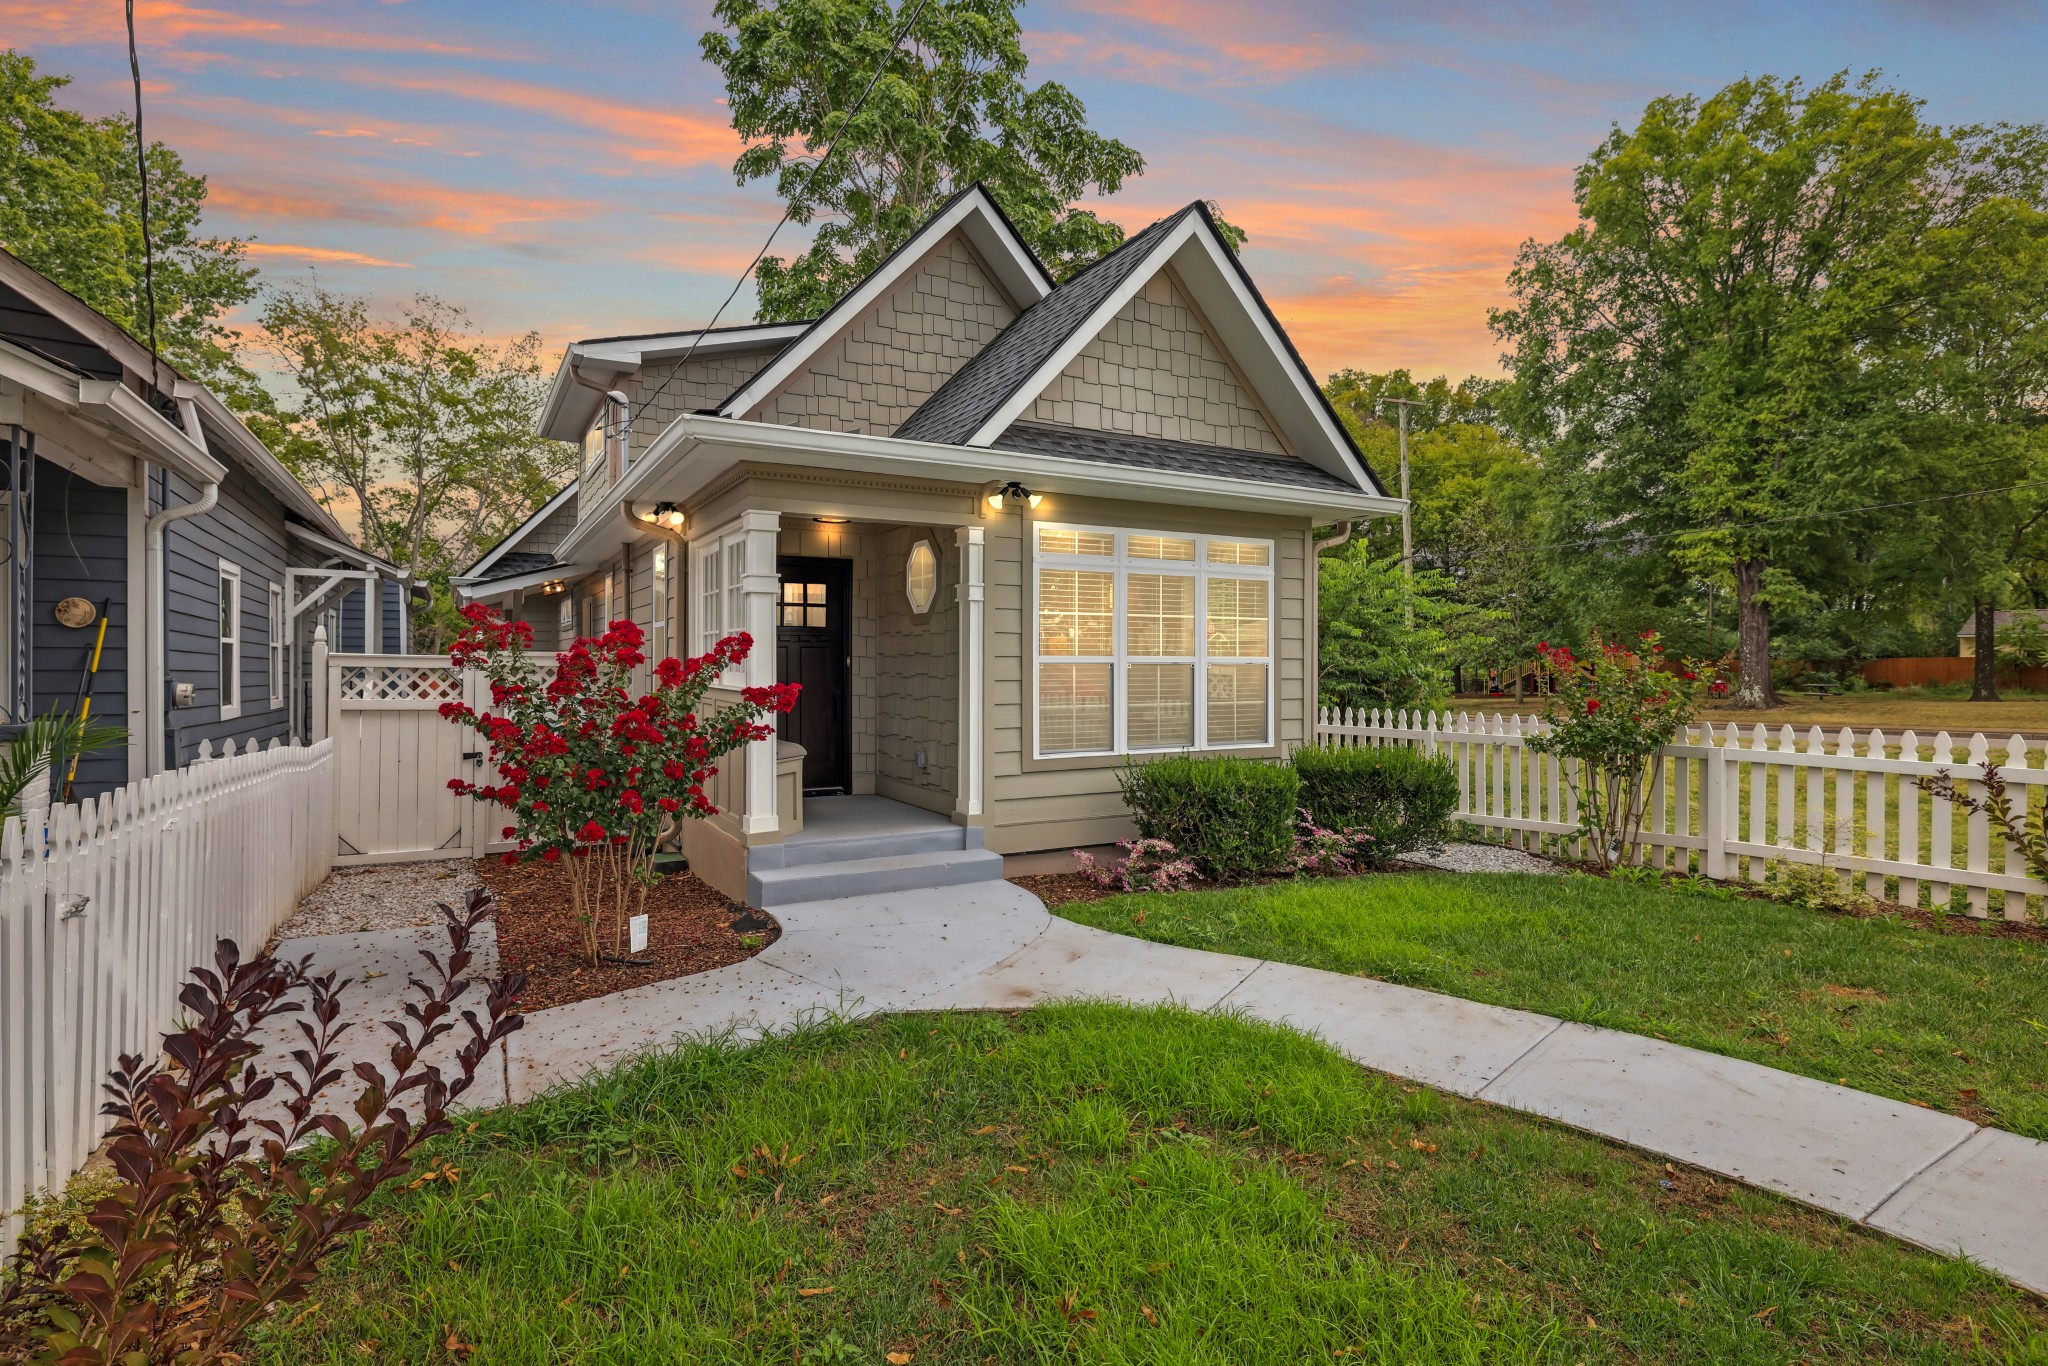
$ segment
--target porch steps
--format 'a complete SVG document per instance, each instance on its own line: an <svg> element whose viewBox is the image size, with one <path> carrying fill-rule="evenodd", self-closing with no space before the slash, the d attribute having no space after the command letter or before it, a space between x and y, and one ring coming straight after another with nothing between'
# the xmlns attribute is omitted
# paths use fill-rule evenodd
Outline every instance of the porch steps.
<svg viewBox="0 0 2048 1366"><path fill-rule="evenodd" d="M963 829L948 822L932 826L896 831L792 841L785 845L785 864L791 867L873 860L930 853L959 852L964 848Z"/></svg>
<svg viewBox="0 0 2048 1366"><path fill-rule="evenodd" d="M749 872L750 902L764 909L801 902L898 892L1002 879L1004 861L1000 854L981 848L964 848L956 831L952 847L819 862L807 862Z"/></svg>

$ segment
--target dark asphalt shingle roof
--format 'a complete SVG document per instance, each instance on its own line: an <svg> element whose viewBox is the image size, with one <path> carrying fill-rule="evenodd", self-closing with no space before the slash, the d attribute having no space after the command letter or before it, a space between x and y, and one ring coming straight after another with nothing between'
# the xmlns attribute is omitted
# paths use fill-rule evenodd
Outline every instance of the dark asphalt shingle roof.
<svg viewBox="0 0 2048 1366"><path fill-rule="evenodd" d="M1157 241L1196 208L1191 205L1140 232L1047 295L979 351L896 430L896 437L958 445L966 443L1052 356L1091 317L1101 303L1143 265Z"/></svg>
<svg viewBox="0 0 2048 1366"><path fill-rule="evenodd" d="M1357 494L1357 487L1306 462L1297 459L1172 440L1030 423L1015 423L994 441L995 448L1136 468L1246 480L1305 489Z"/></svg>
<svg viewBox="0 0 2048 1366"><path fill-rule="evenodd" d="M489 574L481 582L520 576L546 570L555 567L557 562L552 554L536 552L508 552L492 565Z"/></svg>

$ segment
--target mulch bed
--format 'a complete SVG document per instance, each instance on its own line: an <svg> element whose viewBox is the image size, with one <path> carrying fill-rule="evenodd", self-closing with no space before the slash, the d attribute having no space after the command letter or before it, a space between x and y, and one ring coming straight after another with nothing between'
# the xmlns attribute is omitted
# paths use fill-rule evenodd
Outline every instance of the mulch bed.
<svg viewBox="0 0 2048 1366"><path fill-rule="evenodd" d="M751 933L751 947L728 923L741 911L689 871L666 873L648 892L645 909L649 919L648 949L633 957L654 959L652 967L589 963L574 915L567 875L558 865L479 860L478 874L497 900L496 920L501 968L528 974L520 1008L532 1012L728 966L756 955L779 937L781 928L759 911L743 913L768 921L767 928Z"/></svg>
<svg viewBox="0 0 2048 1366"><path fill-rule="evenodd" d="M1031 875L1012 877L1007 880L1038 897L1050 909L1069 903L1097 901L1120 893L1101 887L1081 873Z"/></svg>

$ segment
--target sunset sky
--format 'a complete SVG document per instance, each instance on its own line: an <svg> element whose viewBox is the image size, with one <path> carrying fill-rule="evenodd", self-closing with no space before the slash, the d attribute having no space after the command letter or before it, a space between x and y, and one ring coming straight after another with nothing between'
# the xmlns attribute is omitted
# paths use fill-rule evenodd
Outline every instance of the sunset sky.
<svg viewBox="0 0 2048 1366"><path fill-rule="evenodd" d="M1496 373L1499 362L1484 321L1519 242L1569 227L1571 170L1614 122L1631 123L1646 101L1665 92L1709 92L1741 74L1823 75L1881 67L1943 122L2048 119L2048 16L2034 3L1487 3L1465 0L1363 4L1044 0L1022 11L1034 79L1058 78L1086 100L1094 125L1143 151L1150 169L1100 209L1132 229L1196 197L1214 198L1251 236L1245 260L1313 367ZM692 325L708 318L781 210L765 184L736 189L721 83L696 52L709 3L500 0L219 0L213 6L138 0L148 128L211 177L210 225L245 237L268 279L318 278L389 302L423 289L464 305L491 336L538 329L552 350L574 337ZM129 95L121 0L0 0L0 40L77 79L61 98L89 114L126 106Z"/></svg>

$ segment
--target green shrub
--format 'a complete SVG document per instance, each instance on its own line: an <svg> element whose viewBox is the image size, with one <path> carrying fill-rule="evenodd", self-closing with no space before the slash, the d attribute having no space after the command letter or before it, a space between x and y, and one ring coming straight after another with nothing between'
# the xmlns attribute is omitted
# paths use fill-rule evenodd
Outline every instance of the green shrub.
<svg viewBox="0 0 2048 1366"><path fill-rule="evenodd" d="M1123 793L1143 838L1167 840L1180 855L1193 859L1203 876L1224 881L1286 869L1291 865L1300 782L1292 767L1227 756L1208 757L1172 756L1127 766L1120 776Z"/></svg>
<svg viewBox="0 0 2048 1366"><path fill-rule="evenodd" d="M1359 847L1353 857L1380 865L1417 850L1440 846L1449 834L1460 796L1457 779L1450 760L1403 746L1343 748L1312 745L1295 750L1292 763L1300 778L1300 802L1315 825L1335 831L1361 829L1372 836L1371 844Z"/></svg>

